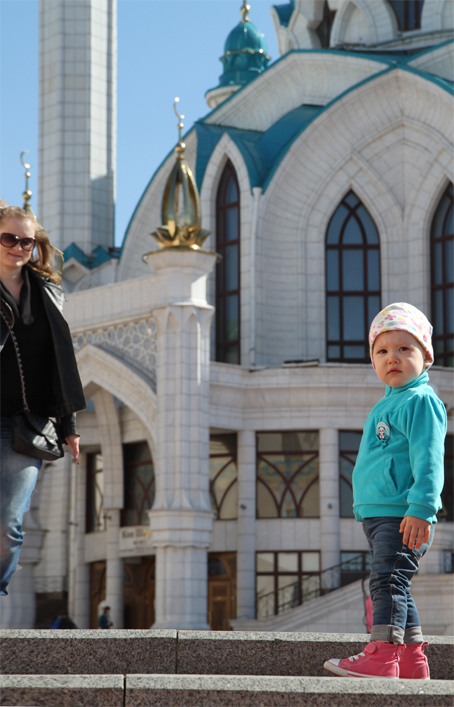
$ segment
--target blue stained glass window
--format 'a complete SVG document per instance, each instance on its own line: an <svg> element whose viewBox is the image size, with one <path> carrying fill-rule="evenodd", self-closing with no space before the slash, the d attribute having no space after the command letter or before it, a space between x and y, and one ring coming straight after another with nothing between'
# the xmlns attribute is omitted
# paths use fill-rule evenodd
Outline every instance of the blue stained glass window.
<svg viewBox="0 0 454 707"><path fill-rule="evenodd" d="M424 0L389 0L389 3L393 9L397 20L399 31L408 31L422 28L421 27L421 19Z"/></svg>
<svg viewBox="0 0 454 707"><path fill-rule="evenodd" d="M433 342L435 354L435 365L454 367L454 226L453 222L454 204L454 185L450 183L441 198L433 218L431 232L431 276L432 304Z"/></svg>
<svg viewBox="0 0 454 707"><path fill-rule="evenodd" d="M356 195L350 190L332 216L327 230L326 245L326 284L327 292L326 311L327 361L364 362L369 361L367 339L370 322L380 309L380 250L378 233L372 218Z"/></svg>
<svg viewBox="0 0 454 707"><path fill-rule="evenodd" d="M342 251L342 279L344 291L363 291L364 287L364 253L362 249L349 249Z"/></svg>
<svg viewBox="0 0 454 707"><path fill-rule="evenodd" d="M229 161L222 174L219 185L216 202L216 250L222 257L216 268L216 361L240 364L240 212L239 191L237 179L233 166Z"/></svg>

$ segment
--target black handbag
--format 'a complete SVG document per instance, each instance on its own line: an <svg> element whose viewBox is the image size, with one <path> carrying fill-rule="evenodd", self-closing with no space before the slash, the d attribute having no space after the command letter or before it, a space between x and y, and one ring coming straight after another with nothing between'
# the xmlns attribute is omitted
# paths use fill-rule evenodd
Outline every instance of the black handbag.
<svg viewBox="0 0 454 707"><path fill-rule="evenodd" d="M20 374L23 403L24 409L12 417L12 447L15 452L46 461L54 461L64 456L60 427L54 419L40 416L30 411L27 402L25 388L25 383L18 344L13 331L4 313L0 310L1 315L9 330L15 350Z"/></svg>

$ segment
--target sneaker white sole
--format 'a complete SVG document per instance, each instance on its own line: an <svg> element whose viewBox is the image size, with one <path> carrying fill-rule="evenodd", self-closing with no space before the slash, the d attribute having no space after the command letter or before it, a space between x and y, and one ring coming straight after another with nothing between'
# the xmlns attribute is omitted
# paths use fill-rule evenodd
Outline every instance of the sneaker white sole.
<svg viewBox="0 0 454 707"><path fill-rule="evenodd" d="M346 670L334 664L329 661L326 661L323 667L330 672L338 676L343 677L373 678L386 679L400 679L397 677L387 676L373 675L369 675Z"/></svg>

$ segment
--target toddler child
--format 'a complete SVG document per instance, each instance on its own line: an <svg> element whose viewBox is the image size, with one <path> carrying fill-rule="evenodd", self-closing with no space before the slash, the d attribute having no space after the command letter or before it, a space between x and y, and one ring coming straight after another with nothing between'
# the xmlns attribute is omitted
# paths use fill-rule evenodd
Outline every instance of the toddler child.
<svg viewBox="0 0 454 707"><path fill-rule="evenodd" d="M354 515L362 523L371 554L370 590L374 607L371 641L358 656L325 661L324 668L338 676L429 679L429 668L423 649L425 645L417 609L410 592L411 581L419 566L419 561L432 544L437 511L441 508L441 494L444 478L443 460L447 418L444 406L430 386L427 369L433 364L432 327L422 312L408 303L394 303L382 310L372 322L369 337L371 361L380 381L386 384L386 395L374 406L366 421L353 476Z"/></svg>

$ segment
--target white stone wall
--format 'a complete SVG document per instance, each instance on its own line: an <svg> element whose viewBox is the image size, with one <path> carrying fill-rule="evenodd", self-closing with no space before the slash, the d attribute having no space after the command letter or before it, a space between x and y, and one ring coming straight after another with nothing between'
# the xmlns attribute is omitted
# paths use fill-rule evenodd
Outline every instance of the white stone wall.
<svg viewBox="0 0 454 707"><path fill-rule="evenodd" d="M420 30L400 31L394 11L387 0L329 0L329 7L336 12L331 32L330 47L344 45L370 45L398 43L403 47L416 43L422 47L429 46L439 40L439 35L454 27L454 6L451 0L427 0L423 5ZM278 14L273 7L270 9L277 37L279 51L282 56L292 49L304 49L319 48L320 44L316 30L323 18L323 0L296 0L293 12L286 26L281 25Z"/></svg>
<svg viewBox="0 0 454 707"><path fill-rule="evenodd" d="M363 202L374 220L380 236L382 285L382 303L407 299L430 315L429 233L433 214L449 179L453 181L453 100L449 94L428 81L405 71L395 70L364 84L345 96L317 118L294 143L278 167L264 196L259 231L257 260L258 284L257 320L257 364L278 365L287 359L325 359L325 236L330 217L346 193L352 189Z"/></svg>
<svg viewBox="0 0 454 707"><path fill-rule="evenodd" d="M114 213L116 140L116 0L40 0L40 32L39 191L38 216L45 226L52 243L63 250L74 241L88 255L97 245L112 246L114 235Z"/></svg>
<svg viewBox="0 0 454 707"><path fill-rule="evenodd" d="M382 290L382 304L405 298L430 315L429 234L434 211L449 180L453 180L453 100L450 94L427 79L403 69L388 70L371 80L366 80L388 68L383 63L359 57L311 53L288 55L210 116L207 121L246 129L265 130L282 115L304 102L323 104L353 85L357 86L327 108L297 137L271 176L258 202L254 247L252 238L254 204L248 172L241 153L226 133L220 140L208 162L201 190L203 225L213 233L206 241L206 249L215 249L215 200L219 181L227 160L231 161L239 178L241 210L241 363L277 366L287 360L314 359L325 360L325 236L330 217L346 193L352 188L373 217L380 235ZM170 156L146 191L131 224L119 268L119 277L132 276L147 245L147 231L159 218L159 208L163 185L173 160ZM420 56L418 67L445 74L452 64L452 47L447 46ZM208 301L214 302L214 274L208 284ZM188 151L192 160L197 146L191 132ZM211 355L214 359L213 335Z"/></svg>

